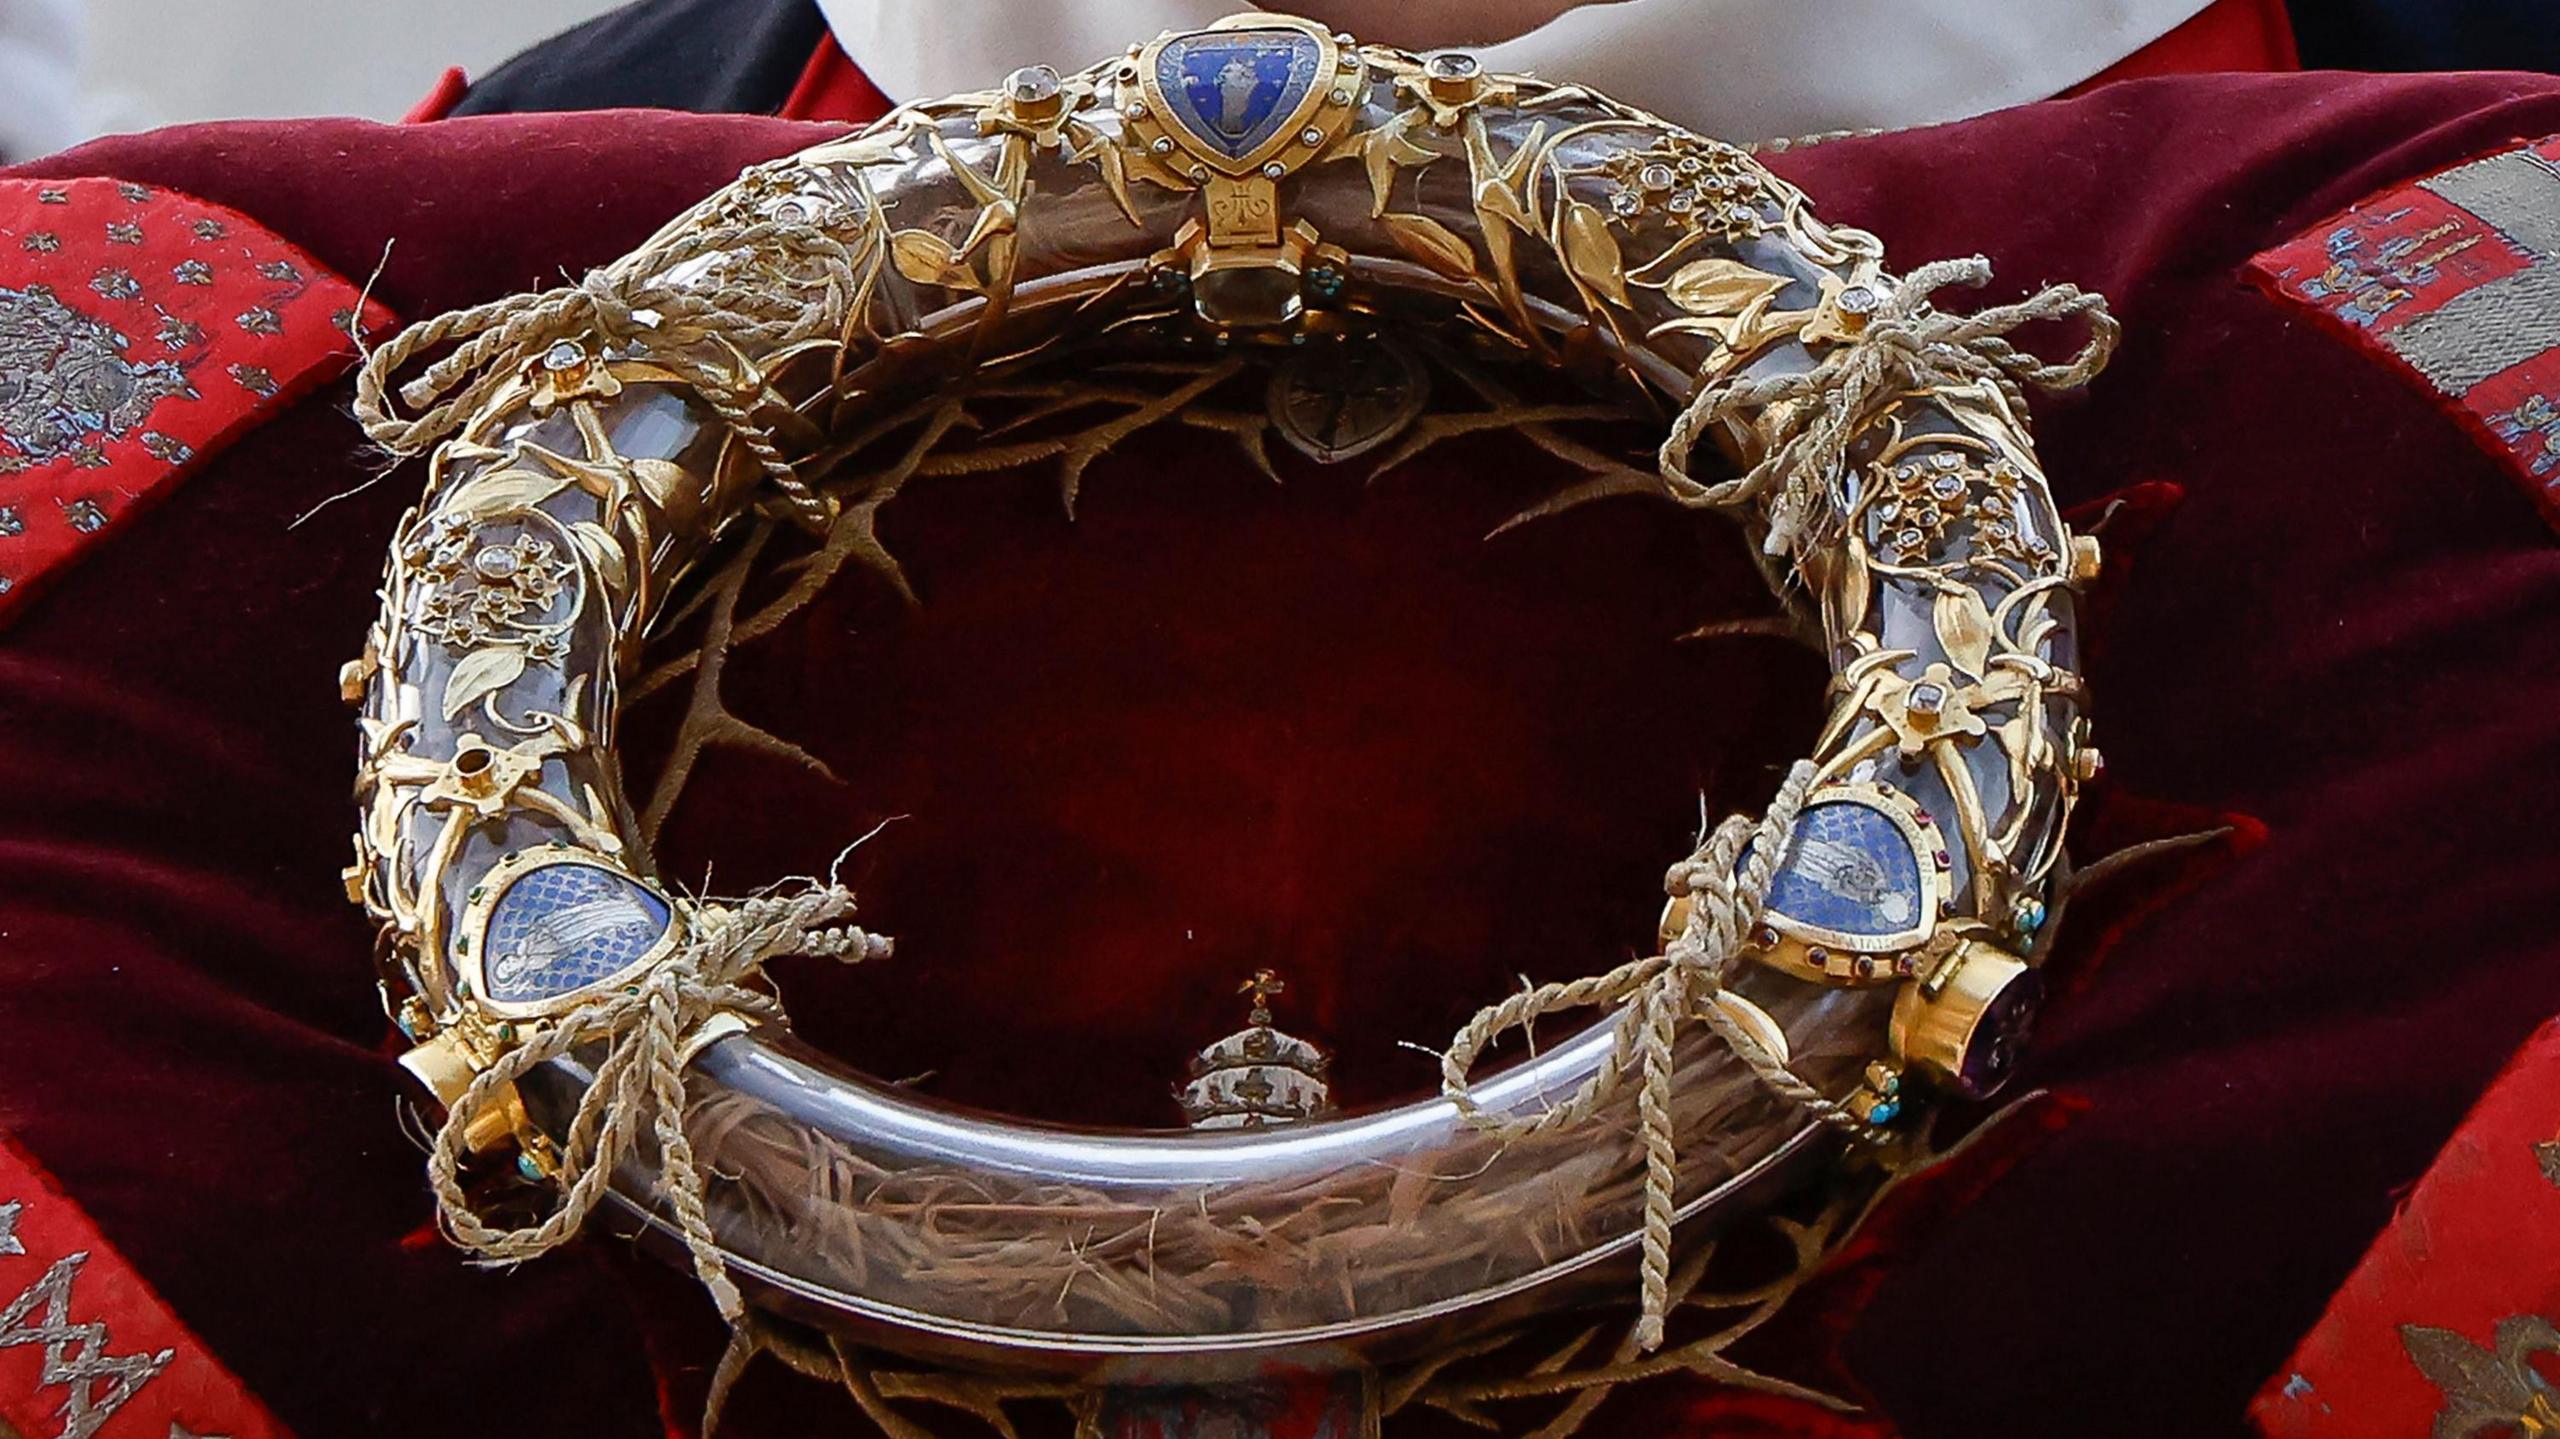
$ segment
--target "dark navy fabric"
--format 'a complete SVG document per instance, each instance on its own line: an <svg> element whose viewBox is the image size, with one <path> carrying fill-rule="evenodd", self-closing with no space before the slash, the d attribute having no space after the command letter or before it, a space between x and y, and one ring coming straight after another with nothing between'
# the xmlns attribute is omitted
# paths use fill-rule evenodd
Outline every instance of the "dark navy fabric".
<svg viewBox="0 0 2560 1439"><path fill-rule="evenodd" d="M812 0L637 0L523 52L472 85L453 113L462 115L644 107L707 113L771 114L779 111L826 33L825 21Z"/></svg>
<svg viewBox="0 0 2560 1439"><path fill-rule="evenodd" d="M2525 70L2560 72L2560 5L2550 0L2291 0L2290 8L2304 67L2394 71L2473 70Z"/></svg>
<svg viewBox="0 0 2560 1439"><path fill-rule="evenodd" d="M520 54L474 85L454 113L472 114L646 106L704 113L778 113L827 31L814 0L637 0ZM2442 70L2524 70L2560 72L2560 0L2288 0L2304 67L2403 72ZM935 0L887 0L918 5Z"/></svg>

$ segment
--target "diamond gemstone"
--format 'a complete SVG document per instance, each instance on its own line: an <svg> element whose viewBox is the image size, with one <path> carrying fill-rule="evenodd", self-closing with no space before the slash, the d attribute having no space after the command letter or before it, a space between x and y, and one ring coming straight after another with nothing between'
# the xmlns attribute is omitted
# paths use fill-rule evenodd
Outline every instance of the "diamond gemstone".
<svg viewBox="0 0 2560 1439"><path fill-rule="evenodd" d="M1006 90L1017 104L1034 104L1057 97L1061 89L1061 80L1057 71L1047 65L1036 65L1015 70L1006 78Z"/></svg>

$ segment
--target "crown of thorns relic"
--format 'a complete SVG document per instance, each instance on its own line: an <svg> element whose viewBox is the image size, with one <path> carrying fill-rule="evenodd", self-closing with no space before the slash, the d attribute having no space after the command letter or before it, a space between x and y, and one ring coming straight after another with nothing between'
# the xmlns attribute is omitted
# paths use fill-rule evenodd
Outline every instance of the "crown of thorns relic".
<svg viewBox="0 0 2560 1439"><path fill-rule="evenodd" d="M362 715L361 821L349 891L382 924L381 975L416 1072L449 1109L429 1165L450 1235L487 1256L524 1258L568 1238L602 1201L684 1251L729 1317L756 1311L993 1371L1231 1373L1278 1356L1406 1356L1641 1275L1638 1348L1660 1343L1680 1248L1834 1155L1896 1141L1932 1095L1998 1087L2036 1007L2038 938L2076 789L2095 770L2075 658L2073 597L2098 555L2060 521L2028 440L2022 390L2084 383L2115 337L2100 301L2067 287L1973 315L1934 309L1935 288L1984 278L1978 259L1890 274L1873 236L1829 224L1749 154L1578 88L1372 47L1272 14L1158 39L1075 75L1026 68L994 90L904 107L862 132L757 168L582 284L433 320L369 357L359 399L371 433L398 454L433 452L426 497L394 541L380 618L343 684ZM1565 501L1633 488L1739 516L1775 585L1816 601L1834 664L1836 708L1761 820L1729 819L1670 867L1658 954L1490 1006L1447 1049L1442 1094L1382 1112L1163 1133L1075 1133L938 1107L796 1045L761 964L776 953L885 956L833 884L714 904L659 884L615 758L616 711L675 583L741 515L801 523L895 578L871 520L918 468L938 395L1070 355L1187 354L1212 376L1268 360L1279 428L1320 459L1359 452L1409 420L1427 345L1561 368L1673 419L1654 474L1605 474ZM1595 1011L1583 1033L1481 1083L1470 1066L1501 1033L1574 1007ZM507 1155L558 1203L525 1228L488 1217L483 1159ZM2094 336L2069 365L2044 364L2000 338L2027 319L2078 317ZM1167 387L1167 413L1203 392L1198 380Z"/></svg>

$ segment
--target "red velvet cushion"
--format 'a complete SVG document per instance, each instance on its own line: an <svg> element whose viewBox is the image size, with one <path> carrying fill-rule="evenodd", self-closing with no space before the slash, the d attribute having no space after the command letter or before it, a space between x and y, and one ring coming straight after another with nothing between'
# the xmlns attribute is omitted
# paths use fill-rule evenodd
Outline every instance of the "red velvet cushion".
<svg viewBox="0 0 2560 1439"><path fill-rule="evenodd" d="M2242 259L2367 191L2516 136L2560 131L2560 81L2309 77L2152 81L1923 133L1827 146L1783 158L1828 214L1876 229L1905 261L1983 249L2000 265L1997 298L2066 277L2114 295L2133 337L2094 395L2043 416L2044 451L2067 502L2165 479L2188 496L2145 544L2093 665L2103 743L2126 789L2270 823L2269 843L2123 938L2102 977L2053 1016L2028 1078L2084 1091L2092 1109L2048 1148L1911 1249L1850 1338L1856 1369L1912 1435L2236 1433L2244 1406L2500 1058L2560 997L2534 901L2560 887L2548 823L2560 552L2500 471L2400 382L2240 286ZM847 785L726 753L705 765L664 846L670 874L737 887L817 866L882 815L909 814L858 856L871 918L908 942L877 974L785 976L809 1032L892 1077L935 1068L937 1092L1034 1111L1159 1123L1183 1052L1233 1021L1233 979L1261 963L1290 971L1289 1017L1342 1048L1345 1089L1372 1099L1420 1086L1426 1067L1388 1041L1431 1041L1519 970L1550 977L1610 960L1646 936L1657 874L1694 822L1697 790L1740 802L1812 736L1820 667L1772 641L1677 645L1679 631L1754 604L1738 541L1719 527L1630 501L1479 542L1541 477L1513 443L1472 445L1362 491L1354 475L1293 466L1279 489L1193 438L1151 442L1096 467L1072 526L1036 476L916 486L890 521L927 605L910 618L855 581L737 663L737 707L825 754ZM340 895L351 727L332 682L368 620L384 537L416 485L407 472L286 529L368 464L333 402L315 401L242 443L26 613L0 658L0 1113L194 1326L304 1433L652 1433L651 1384L621 1291L569 1259L493 1276L400 1240L428 1215L366 971L367 933ZM739 167L820 133L771 121L588 116L381 126L227 126L96 144L36 172L113 174L187 189L258 216L345 273L369 274L397 236L376 293L416 317L605 260ZM1634 1396L1602 1409L1599 1432L1656 1433L1680 1404Z"/></svg>

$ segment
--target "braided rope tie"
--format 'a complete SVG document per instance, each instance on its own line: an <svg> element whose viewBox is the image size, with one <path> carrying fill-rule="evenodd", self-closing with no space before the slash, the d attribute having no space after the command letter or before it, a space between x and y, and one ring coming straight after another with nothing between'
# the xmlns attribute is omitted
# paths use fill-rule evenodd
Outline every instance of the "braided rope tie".
<svg viewBox="0 0 2560 1439"><path fill-rule="evenodd" d="M1662 1345L1668 1309L1678 1163L1671 1104L1675 1043L1683 1022L1702 1021L1766 1087L1852 1139L1880 1142L1882 1134L1803 1080L1715 1001L1723 977L1759 923L1766 891L1816 772L1809 762L1798 763L1758 823L1733 815L1665 876L1668 893L1691 898L1688 923L1664 951L1582 979L1538 986L1480 1010L1459 1032L1443 1057L1442 1090L1472 1125L1509 1139L1584 1123L1633 1080L1646 1167L1637 1345L1646 1353ZM1992 274L1988 261L1978 256L1925 264L1893 285L1858 338L1828 351L1810 370L1754 378L1740 373L1702 387L1675 421L1658 455L1670 496L1690 508L1768 507L1767 554L1785 556L1819 536L1816 516L1837 515L1835 497L1853 444L1893 405L1913 394L1949 385L1992 383L2024 420L2024 389L2062 390L2084 385L2108 363L2122 331L2101 297L2068 285L2051 286L2019 303L1963 314L1936 310L1929 297L1951 283L1980 288ZM1620 1006L1610 1051L1592 1076L1563 1103L1527 1117L1488 1115L1472 1098L1470 1072L1480 1053L1503 1034L1556 1011ZM1713 425L1768 419L1766 454L1737 478L1710 483L1692 478L1687 466L1697 442ZM2051 363L2010 343L2004 335L2032 321L2085 318L2092 334L2070 361Z"/></svg>
<svg viewBox="0 0 2560 1439"><path fill-rule="evenodd" d="M682 1057L703 1026L721 1012L778 1019L779 1002L749 984L772 955L817 952L853 962L887 955L888 940L830 922L852 912L851 894L828 885L789 898L695 907L687 945L639 984L574 1009L478 1076L449 1112L427 1162L443 1225L455 1242L497 1261L520 1261L554 1248L578 1232L645 1125L659 1143L666 1194L703 1283L733 1323L745 1312L703 1213L702 1181L683 1127ZM1759 918L1766 889L1812 781L1813 766L1798 763L1757 825L1734 815L1665 876L1668 891L1692 897L1688 925L1663 952L1584 979L1536 987L1478 1011L1443 1055L1443 1091L1472 1125L1511 1138L1584 1123L1634 1078L1646 1167L1639 1346L1650 1353L1664 1340L1677 1175L1671 1104L1675 1039L1683 1022L1700 1020L1771 1090L1853 1138L1876 1139L1875 1131L1801 1079L1713 1000ZM815 516L825 509L754 416L763 378L741 357L828 331L856 288L857 254L815 225L768 220L689 232L637 270L593 270L578 285L484 304L411 327L364 357L354 410L369 436L394 454L415 455L459 429L552 343L571 336L642 342L728 425L792 504ZM1990 382L2022 416L2025 387L2060 390L2085 385L2110 359L2121 332L2102 297L2059 284L2015 304L1960 315L1935 309L1929 297L1949 284L1985 285L1991 266L1980 256L1925 264L1892 286L1862 333L1806 371L1755 378L1739 374L1700 388L1664 439L1658 461L1671 498L1696 509L1768 505L1770 555L1792 553L1831 506L1853 442L1889 407L1918 390ZM607 1048L561 1144L561 1202L540 1224L507 1230L484 1221L458 1179L465 1129L532 1067L599 1042ZM1492 1116L1473 1100L1469 1075L1476 1058L1503 1034L1556 1011L1621 1005L1608 1057L1570 1098L1531 1117ZM670 285L658 278L687 260L772 243L814 279L785 291L767 282ZM1687 471L1696 442L1712 427L1756 416L1775 418L1765 456L1740 477L1706 484ZM2049 363L2002 338L2027 322L2086 317L2092 336L2067 363ZM392 395L392 377L418 356L449 344L451 350ZM728 364L697 354L725 348Z"/></svg>
<svg viewBox="0 0 2560 1439"><path fill-rule="evenodd" d="M704 1208L703 1178L684 1127L684 1063L707 1023L724 1014L779 1020L780 1003L755 985L767 960L781 954L815 954L851 963L888 956L891 941L840 922L855 909L852 892L831 883L729 905L705 903L688 907L688 935L681 948L635 984L572 1008L479 1074L450 1108L430 1150L426 1171L438 1203L440 1225L452 1241L493 1261L514 1262L538 1256L576 1236L645 1130L657 1143L663 1196L684 1238L696 1273L725 1317L734 1323L745 1313L740 1293L728 1277ZM519 1228L494 1226L475 1207L460 1181L465 1135L476 1117L505 1101L512 1085L535 1067L596 1044L605 1050L559 1144L559 1203L537 1224Z"/></svg>
<svg viewBox="0 0 2560 1439"><path fill-rule="evenodd" d="M832 332L856 294L862 254L815 223L769 219L692 228L616 267L589 271L578 283L544 292L511 296L414 324L365 354L357 379L353 412L368 436L392 455L414 456L462 428L552 345L565 339L644 348L649 359L675 373L736 436L769 478L803 514L824 518L825 503L802 481L755 412L764 399L764 376L744 358ZM403 384L394 377L418 358L448 345L451 349ZM701 274L678 284L664 277L697 260Z"/></svg>
<svg viewBox="0 0 2560 1439"><path fill-rule="evenodd" d="M1508 1140L1583 1124L1635 1081L1640 1139L1646 1156L1639 1345L1647 1353L1660 1346L1668 1304L1677 1167L1672 1098L1674 1051L1681 1025L1692 1020L1702 1022L1744 1062L1763 1085L1852 1137L1873 1138L1869 1127L1794 1073L1714 1001L1725 974L1758 924L1765 894L1816 774L1811 762L1796 764L1757 825L1742 815L1728 816L1699 848L1667 871L1666 892L1691 899L1687 924L1663 953L1629 962L1603 974L1530 988L1479 1011L1456 1035L1442 1058L1442 1091L1471 1125ZM1485 1112L1473 1097L1470 1072L1481 1053L1502 1035L1560 1011L1619 1006L1611 1048L1593 1074L1562 1102L1525 1117Z"/></svg>
<svg viewBox="0 0 2560 1439"><path fill-rule="evenodd" d="M1738 508L1767 498L1769 529L1764 548L1771 555L1786 555L1816 536L1816 517L1829 514L1853 444L1888 408L1918 392L1985 381L1997 387L2023 423L2027 387L2056 392L2085 385L2106 366L2122 334L2103 297L2066 284L2050 286L2020 302L1967 313L1941 312L1929 297L1950 284L1979 289L1992 275L1988 260L1975 256L1921 265L1892 286L1857 339L1830 350L1809 370L1754 378L1740 372L1701 388L1674 422L1658 454L1659 467L1674 500L1694 508ZM1747 424L1757 417L1774 422L1763 458L1737 478L1710 483L1694 479L1687 468L1696 443L1717 424ZM2004 335L2034 321L2085 318L2091 336L2070 359L2057 365L2010 343Z"/></svg>

